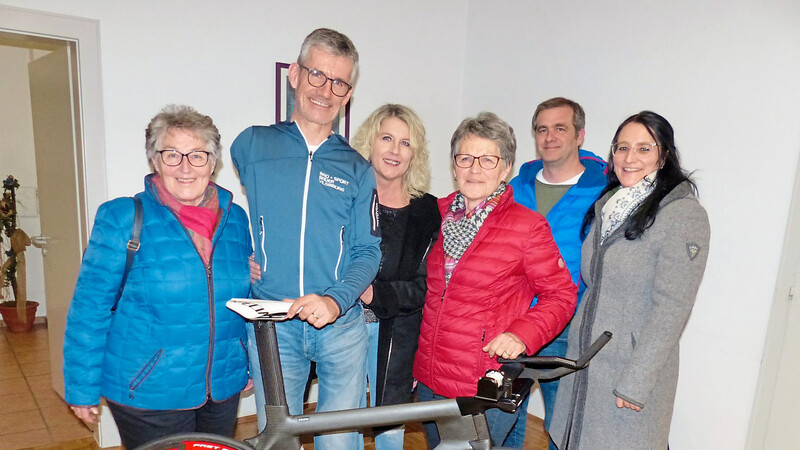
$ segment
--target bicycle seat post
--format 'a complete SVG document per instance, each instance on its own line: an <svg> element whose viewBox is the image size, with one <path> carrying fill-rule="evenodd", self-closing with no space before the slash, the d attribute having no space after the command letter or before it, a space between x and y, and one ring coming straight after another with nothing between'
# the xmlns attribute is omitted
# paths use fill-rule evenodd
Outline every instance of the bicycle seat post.
<svg viewBox="0 0 800 450"><path fill-rule="evenodd" d="M277 338L274 321L266 320L254 322L255 333L260 365L262 374L262 382L266 400L266 405L271 406L287 406L279 354Z"/></svg>
<svg viewBox="0 0 800 450"><path fill-rule="evenodd" d="M265 413L267 417L267 427L256 436L244 441L256 449L268 449L277 450L290 449L294 450L300 447L299 437L292 432L292 426L289 422L291 417L286 399L275 326L275 322L271 320L256 320L254 324L257 350L261 369L262 383L265 395Z"/></svg>

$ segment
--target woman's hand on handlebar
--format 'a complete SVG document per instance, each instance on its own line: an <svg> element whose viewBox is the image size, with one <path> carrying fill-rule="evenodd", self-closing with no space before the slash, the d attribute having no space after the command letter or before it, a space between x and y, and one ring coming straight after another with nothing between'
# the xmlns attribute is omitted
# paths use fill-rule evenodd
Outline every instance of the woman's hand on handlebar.
<svg viewBox="0 0 800 450"><path fill-rule="evenodd" d="M490 357L494 358L496 356L511 359L517 358L517 357L525 352L526 348L525 344L520 339L510 332L506 332L497 336L488 343L482 350L488 353Z"/></svg>

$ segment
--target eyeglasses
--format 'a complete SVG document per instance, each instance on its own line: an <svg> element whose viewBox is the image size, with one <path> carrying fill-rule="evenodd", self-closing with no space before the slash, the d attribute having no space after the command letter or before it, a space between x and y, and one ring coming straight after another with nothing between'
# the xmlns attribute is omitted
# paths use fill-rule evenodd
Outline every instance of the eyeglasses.
<svg viewBox="0 0 800 450"><path fill-rule="evenodd" d="M475 160L478 160L481 168L488 170L496 168L498 165L500 158L499 156L489 155L474 156L472 155L459 153L454 156L455 165L461 168L471 168L474 164Z"/></svg>
<svg viewBox="0 0 800 450"><path fill-rule="evenodd" d="M208 163L209 157L209 152L200 150L194 150L184 154L173 149L168 149L157 151L160 153L162 162L168 166L179 166L182 162L184 157L188 160L189 164L195 167L203 167Z"/></svg>
<svg viewBox="0 0 800 450"><path fill-rule="evenodd" d="M330 78L320 71L315 69L311 69L305 66L298 64L303 69L308 70L308 83L315 87L323 87L330 79L331 83L331 90L333 94L339 97L344 97L352 88L352 86L346 82L340 79L334 79Z"/></svg>
<svg viewBox="0 0 800 450"><path fill-rule="evenodd" d="M659 145L655 143L645 143L631 144L622 142L620 143L615 143L611 145L611 149L612 155L616 156L618 153L624 156L628 154L631 150L633 153L637 153L642 156L649 154L652 151Z"/></svg>

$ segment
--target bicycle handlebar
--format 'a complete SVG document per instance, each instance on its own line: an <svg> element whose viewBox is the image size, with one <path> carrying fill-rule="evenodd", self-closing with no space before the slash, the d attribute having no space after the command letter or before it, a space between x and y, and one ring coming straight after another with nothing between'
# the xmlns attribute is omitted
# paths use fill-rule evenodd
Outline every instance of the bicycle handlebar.
<svg viewBox="0 0 800 450"><path fill-rule="evenodd" d="M584 368L588 366L591 359L608 343L612 336L611 331L605 331L581 354L574 361L566 358L553 356L534 356L530 357L526 356L518 357L514 359L498 358L497 361L503 364L521 363L527 366L523 375L532 375L538 379L553 379ZM531 367L553 367L552 369L546 370L536 370Z"/></svg>

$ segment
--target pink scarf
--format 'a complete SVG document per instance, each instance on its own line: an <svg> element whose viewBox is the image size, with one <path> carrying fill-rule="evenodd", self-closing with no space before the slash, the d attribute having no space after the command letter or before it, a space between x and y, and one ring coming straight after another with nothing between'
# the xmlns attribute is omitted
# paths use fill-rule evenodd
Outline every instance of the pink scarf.
<svg viewBox="0 0 800 450"><path fill-rule="evenodd" d="M221 214L217 190L211 181L206 190L204 197L199 206L191 206L180 204L167 190L160 175L152 176L152 182L156 189L160 202L175 213L179 221L189 234L195 247L206 265L209 265L212 249L212 239Z"/></svg>

